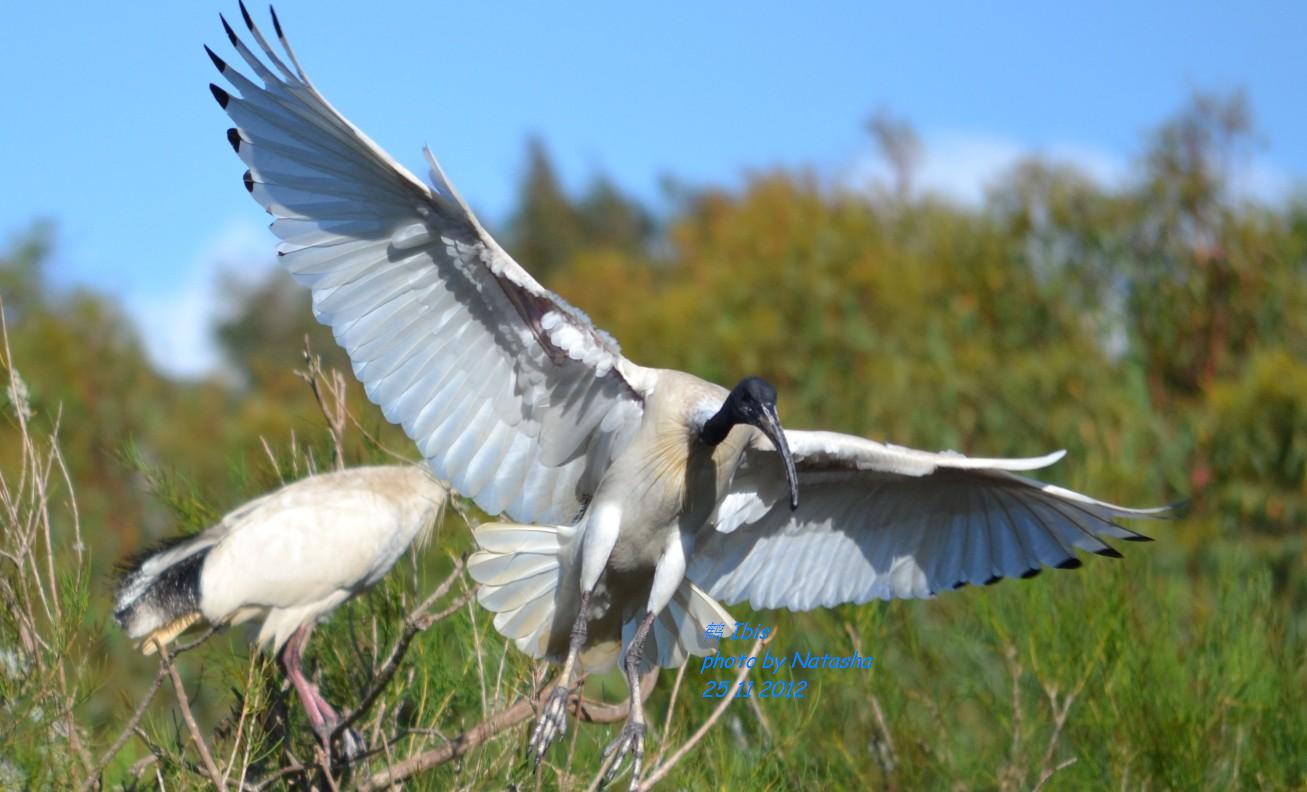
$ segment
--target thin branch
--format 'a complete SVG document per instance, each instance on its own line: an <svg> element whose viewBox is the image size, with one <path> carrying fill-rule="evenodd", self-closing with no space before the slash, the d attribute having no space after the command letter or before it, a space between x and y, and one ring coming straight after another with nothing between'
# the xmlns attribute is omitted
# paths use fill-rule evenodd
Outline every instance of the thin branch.
<svg viewBox="0 0 1307 792"><path fill-rule="evenodd" d="M345 467L344 451L345 399L344 379L337 370L332 369L332 384L326 386L335 404L329 406L319 383L319 379L326 381L320 357L312 353L308 334L304 338L303 356L306 368L294 373L307 383L326 422L333 444L334 468L342 471Z"/></svg>
<svg viewBox="0 0 1307 792"><path fill-rule="evenodd" d="M225 792L226 787L223 776L216 764L192 713L188 697L181 679L165 645L161 642L156 642L161 663L167 670L172 682L184 719L203 762L206 771L210 779L221 792Z"/></svg>
<svg viewBox="0 0 1307 792"><path fill-rule="evenodd" d="M245 724L249 710L249 692L253 685L254 670L258 662L257 657L251 656L247 664L247 677L245 685L245 694L241 696L241 706L232 744L231 751L227 761L224 773L224 782L228 779L232 770L235 766L236 756L241 744ZM244 768L242 770L241 778L238 782L238 787L243 785ZM246 752L247 758L249 748L247 743Z"/></svg>
<svg viewBox="0 0 1307 792"><path fill-rule="evenodd" d="M758 702L758 698L750 695L747 699L751 710L757 719L768 743L775 742L775 734L761 706Z"/></svg>
<svg viewBox="0 0 1307 792"><path fill-rule="evenodd" d="M527 698L521 698L508 708L494 715L472 729L436 748L417 755L362 780L356 788L360 792L366 792L391 786L417 773L436 767L464 754L482 744L495 735L531 718L534 710L533 701Z"/></svg>
<svg viewBox="0 0 1307 792"><path fill-rule="evenodd" d="M556 679L550 684L542 686L536 696L520 698L507 708L493 715L473 728L435 748L416 755L362 780L356 788L360 792L386 788L416 774L433 768L462 756L504 731L532 718L557 683ZM569 708L575 709L576 702L580 702L579 720L597 723L606 723L624 719L629 711L629 700L613 705L586 702L577 692L569 703ZM647 699L655 686L658 674L656 669L641 679L641 699Z"/></svg>
<svg viewBox="0 0 1307 792"><path fill-rule="evenodd" d="M1020 679L1024 672L1015 647L1009 643L1004 646L1004 657L1011 681L1012 730L1007 765L1001 770L999 776L1001 789L1015 789L1024 786L1025 773L1020 770L1022 723L1022 715L1020 691Z"/></svg>
<svg viewBox="0 0 1307 792"><path fill-rule="evenodd" d="M477 622L475 610L470 598L467 602L468 616L473 638L473 650L477 665L482 719L489 717L489 709L486 680L486 675L480 630Z"/></svg>
<svg viewBox="0 0 1307 792"><path fill-rule="evenodd" d="M366 429L353 412L347 410L346 415L349 421L362 436L376 449L395 460L409 464L421 464L422 460L396 451L384 444L381 440Z"/></svg>
<svg viewBox="0 0 1307 792"><path fill-rule="evenodd" d="M894 788L893 774L897 761L893 740L881 705L875 693L871 691L868 696L881 738L873 738L873 754L883 774L885 789ZM847 619L843 624L843 629L849 637L855 653L859 655L863 654L860 636Z"/></svg>
<svg viewBox="0 0 1307 792"><path fill-rule="evenodd" d="M101 758L91 773L86 779L81 787L82 792L98 787L101 774L113 758L131 736L149 704L157 693L168 671L161 663L151 685L133 713L131 717L118 736Z"/></svg>
<svg viewBox="0 0 1307 792"><path fill-rule="evenodd" d="M678 670L672 691L670 696L666 715L664 721L664 727L662 737L660 743L665 745L668 738L673 720L674 708L682 682L689 664L688 660Z"/></svg>
<svg viewBox="0 0 1307 792"><path fill-rule="evenodd" d="M728 696L722 700L696 732L670 757L656 768L639 786L640 792L644 792L661 780L699 743L724 712L735 696ZM776 637L777 631L773 630L766 638L756 640L748 656L749 659L756 658L769 643ZM737 673L731 689L736 690L749 674L753 664L746 660Z"/></svg>
<svg viewBox="0 0 1307 792"><path fill-rule="evenodd" d="M1071 757L1056 765L1058 766L1046 770L1042 773L1038 782L1034 787L1032 792L1038 792L1054 774L1076 763L1078 757Z"/></svg>
<svg viewBox="0 0 1307 792"><path fill-rule="evenodd" d="M1035 787L1036 790L1043 786L1054 774L1077 761L1077 757L1072 757L1053 767L1052 760L1070 713L1071 708L1088 677L1088 671L1075 689L1061 698L1060 704L1056 686L1044 685L1044 691L1048 699L1054 720L1054 727L1041 760L1039 780Z"/></svg>
<svg viewBox="0 0 1307 792"><path fill-rule="evenodd" d="M146 709L158 691L164 678L168 673L169 664L165 664L161 654L159 667L152 684L115 740L102 756L92 772L88 776L81 787L82 792L98 787L101 774L135 731ZM212 626L194 640L176 646L172 656L174 658L200 645L215 633L219 629Z"/></svg>
<svg viewBox="0 0 1307 792"><path fill-rule="evenodd" d="M294 763L280 768L267 774L254 783L245 783L242 788L256 792L260 792L277 782L291 776L308 772L308 768L296 761Z"/></svg>
<svg viewBox="0 0 1307 792"><path fill-rule="evenodd" d="M438 601L447 595L464 570L464 560L459 558L449 576L421 603L409 613L405 620L403 632L375 678L373 684L358 706L345 716L333 731L332 738L337 738L364 715L389 684L410 647L412 640L420 633L462 608L472 597L474 590L470 589L460 596L455 602L439 613L432 614L427 611Z"/></svg>

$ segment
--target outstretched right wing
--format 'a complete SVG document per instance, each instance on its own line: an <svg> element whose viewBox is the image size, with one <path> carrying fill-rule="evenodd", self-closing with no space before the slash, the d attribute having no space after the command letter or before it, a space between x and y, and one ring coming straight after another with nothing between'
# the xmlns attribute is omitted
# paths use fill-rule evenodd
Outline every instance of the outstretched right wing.
<svg viewBox="0 0 1307 792"><path fill-rule="evenodd" d="M753 607L801 610L881 599L926 597L967 584L989 584L1006 577L1031 577L1044 567L1073 568L1080 566L1076 550L1119 556L1104 539L1148 540L1118 524L1119 519L1164 518L1171 509L1134 509L1117 506L1017 474L1050 465L1062 456L1061 452L1033 459L979 459L951 452L924 452L833 432L791 431L785 433L794 459L802 495L798 510L791 510L781 462L770 445L751 447L717 512L714 526L700 533L690 561L686 577L727 604L748 601Z"/></svg>

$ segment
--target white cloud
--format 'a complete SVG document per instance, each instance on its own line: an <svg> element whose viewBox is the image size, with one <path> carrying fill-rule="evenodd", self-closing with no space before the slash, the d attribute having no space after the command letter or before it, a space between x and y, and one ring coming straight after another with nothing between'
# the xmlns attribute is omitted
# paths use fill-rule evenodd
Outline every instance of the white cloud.
<svg viewBox="0 0 1307 792"><path fill-rule="evenodd" d="M1124 155L1091 145L1074 142L1060 142L1038 147L1024 146L1011 139L980 133L939 132L922 134L922 160L914 177L914 188L917 193L938 195L968 206L978 206L983 200L987 190L1019 162L1033 157L1074 167L1104 187L1117 188L1125 186L1132 175L1131 154ZM1275 204L1284 201L1293 193L1295 182L1291 176L1265 159L1257 158L1242 165L1230 178L1234 197ZM849 182L853 189L885 189L892 181L891 172L881 156L873 151L864 155L851 170Z"/></svg>
<svg viewBox="0 0 1307 792"><path fill-rule="evenodd" d="M938 195L969 206L979 205L984 199L986 191L1018 162L1033 157L1074 166L1099 183L1109 185L1119 183L1126 172L1125 162L1113 153L1084 144L1064 143L1032 149L1006 138L983 134L945 132L922 135L922 158L914 177L914 189L919 193ZM852 179L855 187L862 188L888 185L892 175L883 160L876 152L870 152L853 168Z"/></svg>
<svg viewBox="0 0 1307 792"><path fill-rule="evenodd" d="M128 296L125 301L128 312L137 324L152 363L167 375L183 378L195 378L219 372L223 363L214 336L214 328L224 306L224 293L220 290L222 274L240 271L243 277L257 278L273 266L273 242L264 226L252 221L232 221L203 243L176 280L156 291Z"/></svg>
<svg viewBox="0 0 1307 792"><path fill-rule="evenodd" d="M924 158L917 179L917 189L927 193L937 193L968 205L977 205L983 200L986 189L1002 174L1022 158L1024 151L1014 142L1000 138L979 136L946 135L927 139L924 146Z"/></svg>
<svg viewBox="0 0 1307 792"><path fill-rule="evenodd" d="M1237 198L1256 200L1272 204L1282 203L1291 197L1295 188L1294 179L1287 173L1263 159L1255 159L1240 172L1236 173L1232 178L1232 189Z"/></svg>

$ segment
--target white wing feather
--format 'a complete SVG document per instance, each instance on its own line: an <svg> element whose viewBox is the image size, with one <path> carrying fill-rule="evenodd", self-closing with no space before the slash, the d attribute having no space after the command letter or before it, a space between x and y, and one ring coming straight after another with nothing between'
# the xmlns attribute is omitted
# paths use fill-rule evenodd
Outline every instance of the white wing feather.
<svg viewBox="0 0 1307 792"><path fill-rule="evenodd" d="M950 452L928 453L830 432L788 431L787 437L800 479L800 508L791 512L781 465L771 447L751 447L715 517L714 526L698 538L686 576L727 605L747 601L754 607L802 610L879 599L923 597L968 584L992 583L1004 577L1031 576L1046 566L1077 567L1076 549L1112 556L1119 555L1102 538L1147 539L1116 524L1121 519L1163 517L1169 509L1127 509L1015 474L1053 464L1063 452L1032 459L977 459Z"/></svg>
<svg viewBox="0 0 1307 792"><path fill-rule="evenodd" d="M594 327L583 314L541 286L487 234L427 151L433 187L424 185L329 105L304 74L273 17L289 65L271 48L242 7L243 18L263 57L250 50L223 20L232 44L259 81L250 80L210 51L212 60L237 93L213 86L214 95L238 126L227 137L248 167L245 186L272 216L281 261L298 281L311 288L315 316L333 329L371 399L414 440L435 473L491 514L505 512L523 523L566 523L581 510L611 458L630 440L653 377L625 359L612 339Z"/></svg>

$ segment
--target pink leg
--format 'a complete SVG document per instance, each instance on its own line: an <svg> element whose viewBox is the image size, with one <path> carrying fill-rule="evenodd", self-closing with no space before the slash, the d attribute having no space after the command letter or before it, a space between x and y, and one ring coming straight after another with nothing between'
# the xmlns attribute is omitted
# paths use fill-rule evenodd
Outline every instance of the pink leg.
<svg viewBox="0 0 1307 792"><path fill-rule="evenodd" d="M321 737L330 733L328 718L334 723L337 719L333 710L327 705L325 713L322 707L324 703L316 688L304 675L302 667L302 651L312 627L306 624L295 631L284 646L281 657L285 673L295 688L313 730Z"/></svg>
<svg viewBox="0 0 1307 792"><path fill-rule="evenodd" d="M311 690L315 696L317 705L319 712L330 728L334 730L335 726L339 723L340 717L331 705L322 696L317 686L310 683Z"/></svg>
<svg viewBox="0 0 1307 792"><path fill-rule="evenodd" d="M312 625L305 625L295 631L285 645L282 655L282 661L287 675L298 693L311 726L326 750L331 751L331 737L341 719L337 712L322 696L317 686L305 677L302 667L302 653L312 629ZM341 736L343 753L346 759L352 759L363 753L365 747L362 737L351 729L346 729Z"/></svg>

